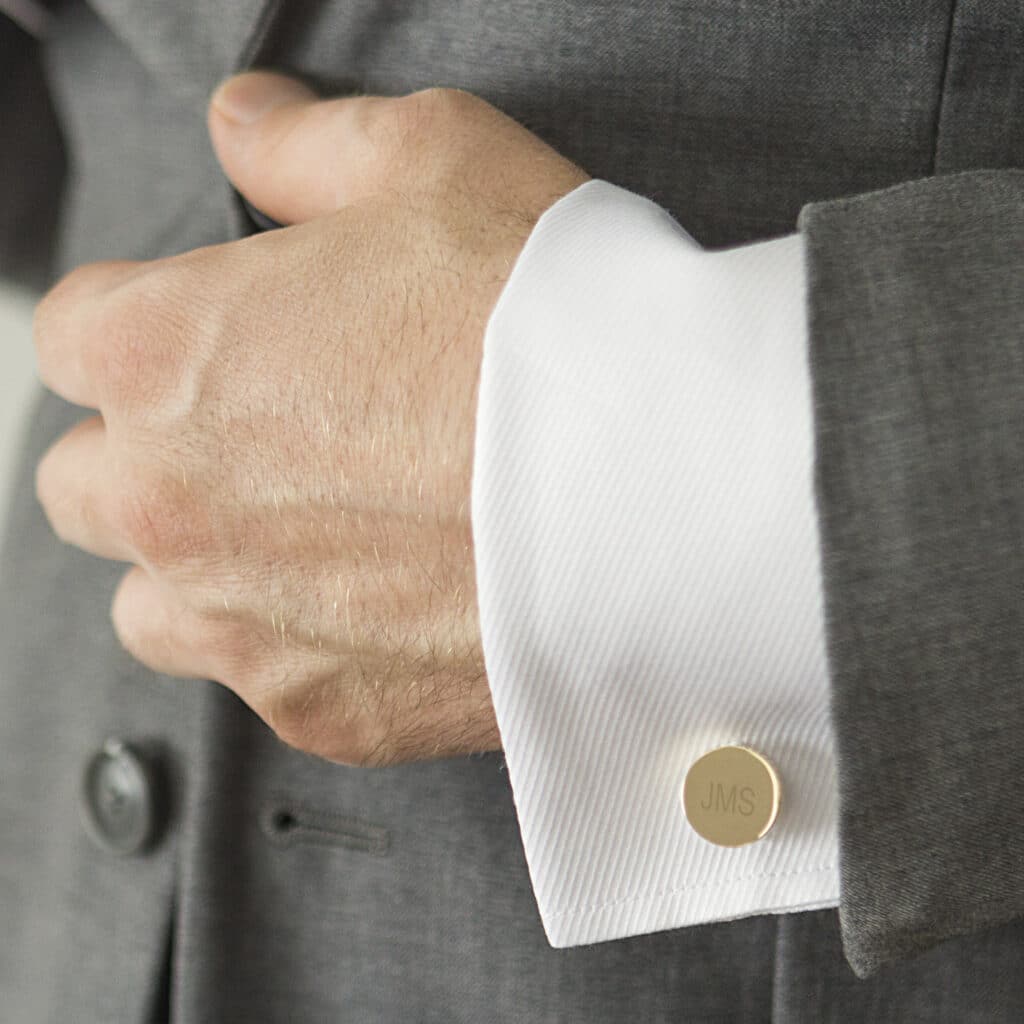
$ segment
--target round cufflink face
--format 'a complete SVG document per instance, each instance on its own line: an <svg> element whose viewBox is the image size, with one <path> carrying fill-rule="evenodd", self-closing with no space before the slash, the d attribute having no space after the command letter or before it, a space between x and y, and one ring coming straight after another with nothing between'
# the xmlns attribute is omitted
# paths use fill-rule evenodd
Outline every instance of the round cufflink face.
<svg viewBox="0 0 1024 1024"><path fill-rule="evenodd" d="M687 819L696 832L708 841L722 846L737 847L758 840L768 832L777 818L781 795L781 787L778 776L771 764L760 754L744 746L726 746L711 751L697 760L687 773L682 789L682 803Z"/></svg>

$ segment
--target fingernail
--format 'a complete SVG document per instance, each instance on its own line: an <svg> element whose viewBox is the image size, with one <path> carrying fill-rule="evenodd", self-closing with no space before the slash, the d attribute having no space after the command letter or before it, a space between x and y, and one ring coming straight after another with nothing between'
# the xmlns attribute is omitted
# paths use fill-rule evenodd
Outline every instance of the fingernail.
<svg viewBox="0 0 1024 1024"><path fill-rule="evenodd" d="M211 98L211 104L224 118L243 125L251 124L282 103L312 99L315 95L306 86L294 79L268 72L247 72L232 77L221 83Z"/></svg>

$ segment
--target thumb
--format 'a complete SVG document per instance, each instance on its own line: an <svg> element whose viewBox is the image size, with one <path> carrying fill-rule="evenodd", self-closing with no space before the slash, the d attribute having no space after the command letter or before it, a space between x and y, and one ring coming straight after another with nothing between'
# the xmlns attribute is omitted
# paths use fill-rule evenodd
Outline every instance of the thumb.
<svg viewBox="0 0 1024 1024"><path fill-rule="evenodd" d="M214 151L227 178L254 207L282 224L298 223L335 212L345 203L339 166L344 158L338 105L346 100L322 100L299 80L268 71L250 71L226 79L212 94L207 114L208 127Z"/></svg>

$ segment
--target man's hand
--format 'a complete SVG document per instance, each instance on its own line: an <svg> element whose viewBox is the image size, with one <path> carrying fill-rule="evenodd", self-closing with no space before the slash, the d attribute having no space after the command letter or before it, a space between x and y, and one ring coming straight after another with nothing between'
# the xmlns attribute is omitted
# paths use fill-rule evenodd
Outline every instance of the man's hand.
<svg viewBox="0 0 1024 1024"><path fill-rule="evenodd" d="M298 83L279 75L251 71L222 86L211 102L208 128L226 175L255 207L290 227L152 262L103 262L80 267L61 280L37 307L35 337L42 381L69 401L100 411L68 432L43 458L37 476L38 495L59 537L99 556L134 563L116 593L111 614L120 640L137 658L161 673L218 681L236 691L289 745L342 763L377 764L497 748L499 740L484 668L477 616L469 503L477 384L485 323L531 229L541 212L588 177L529 132L478 98L453 90L430 90L399 98L360 97L319 100Z"/></svg>

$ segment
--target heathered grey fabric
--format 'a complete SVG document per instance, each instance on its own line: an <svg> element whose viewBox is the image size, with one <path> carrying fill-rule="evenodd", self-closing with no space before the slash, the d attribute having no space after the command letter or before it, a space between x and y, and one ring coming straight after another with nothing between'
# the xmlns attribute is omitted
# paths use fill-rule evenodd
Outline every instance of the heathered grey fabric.
<svg viewBox="0 0 1024 1024"><path fill-rule="evenodd" d="M829 653L841 783L842 917L847 956L860 973L952 935L1023 915L1024 749L1024 330L1024 171L953 173L803 210L800 221L808 245L810 312L818 446L817 478L825 557Z"/></svg>
<svg viewBox="0 0 1024 1024"><path fill-rule="evenodd" d="M466 87L511 113L592 173L657 199L705 246L733 245L794 230L802 209L810 256L812 351L819 429L819 476L842 795L842 930L836 912L761 917L565 951L547 947L532 898L502 758L494 755L364 773L327 764L284 747L232 694L212 683L156 677L120 650L108 622L109 599L123 570L56 542L33 497L34 463L83 412L41 393L28 426L0 566L0 1020L16 1022L391 1022L1016 1021L1024 1018L1024 927L1021 915L1019 757L1020 606L1021 182L1018 173L946 175L948 171L1024 166L1023 10L1009 0L811 0L801 3L418 0L267 4L262 0L100 0L63 6L44 64L68 160L59 237L41 231L30 260L13 226L0 238L1 268L43 283L80 262L106 258L156 258L251 231L214 159L205 133L205 99L221 77L250 61L301 74L324 90L398 93L435 84ZM116 858L93 847L79 823L78 794L84 762L109 735L139 744L165 772L172 807L160 841L146 857ZM62 159L45 97L26 100L42 73L31 52L0 73L0 127L16 139L43 138L27 170L5 149L0 202L33 190L56 210ZM906 181L905 188L836 202ZM277 827L282 810L298 828Z"/></svg>

